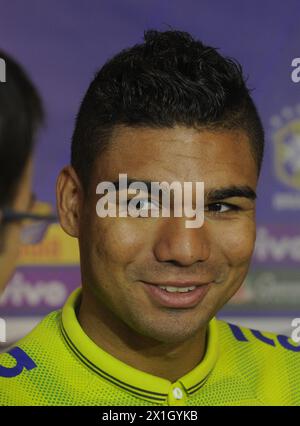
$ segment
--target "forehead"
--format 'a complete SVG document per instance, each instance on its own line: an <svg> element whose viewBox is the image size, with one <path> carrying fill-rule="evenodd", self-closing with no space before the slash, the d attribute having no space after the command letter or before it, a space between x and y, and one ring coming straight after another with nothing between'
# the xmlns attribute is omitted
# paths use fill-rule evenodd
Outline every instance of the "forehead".
<svg viewBox="0 0 300 426"><path fill-rule="evenodd" d="M93 174L98 179L115 180L119 173L127 173L128 177L144 179L155 181L203 181L210 185L240 184L256 185L257 166L251 152L247 135L241 131L224 130L220 131L200 130L179 126L172 128L155 129L149 128L137 128L121 126L116 128L111 139L108 150L103 153L95 160Z"/></svg>

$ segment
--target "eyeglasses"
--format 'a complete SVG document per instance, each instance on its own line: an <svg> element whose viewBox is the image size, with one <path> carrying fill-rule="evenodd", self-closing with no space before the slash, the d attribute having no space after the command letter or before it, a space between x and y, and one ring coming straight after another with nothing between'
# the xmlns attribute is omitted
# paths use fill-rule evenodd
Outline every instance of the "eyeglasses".
<svg viewBox="0 0 300 426"><path fill-rule="evenodd" d="M59 221L58 220L57 216L53 214L52 206L50 204L41 202L35 202L33 207L30 212L22 212L16 211L10 208L3 208L0 212L0 225L5 224L22 221L23 222L23 226L20 237L22 244L36 244L42 241L48 227L51 223Z"/></svg>

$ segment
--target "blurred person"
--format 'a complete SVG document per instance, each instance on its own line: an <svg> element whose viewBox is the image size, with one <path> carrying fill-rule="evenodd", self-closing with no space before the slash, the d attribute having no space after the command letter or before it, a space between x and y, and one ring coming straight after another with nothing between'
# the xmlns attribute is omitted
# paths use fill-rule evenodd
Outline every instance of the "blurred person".
<svg viewBox="0 0 300 426"><path fill-rule="evenodd" d="M35 87L20 65L2 50L0 50L0 57L6 68L6 81L0 83L0 294L14 270L18 257L19 247L21 242L29 244L37 243L41 238L49 221L54 220L54 216L46 214L51 210L46 208L46 204L38 203L32 192L33 154L37 130L43 124L44 112L40 97Z"/></svg>
<svg viewBox="0 0 300 426"><path fill-rule="evenodd" d="M229 324L215 318L218 312L243 284L248 271L256 237L255 212L256 190L264 153L264 133L259 116L243 77L241 66L182 31L147 31L143 43L122 51L106 63L94 78L83 100L77 117L72 141L71 164L62 170L57 181L57 202L61 225L66 232L79 240L82 286L71 295L62 310L51 313L27 336L0 358L0 404L5 405L192 405L300 405L300 385L299 348L286 337ZM186 228L185 217L135 216L98 217L99 183L113 183L119 196L125 190L116 184L119 174L127 174L129 183L143 182L147 188L154 182L205 182L204 224L197 228ZM161 210L161 200L139 191L140 213L155 205ZM127 192L123 205L119 200L119 212L125 212L131 201Z"/></svg>

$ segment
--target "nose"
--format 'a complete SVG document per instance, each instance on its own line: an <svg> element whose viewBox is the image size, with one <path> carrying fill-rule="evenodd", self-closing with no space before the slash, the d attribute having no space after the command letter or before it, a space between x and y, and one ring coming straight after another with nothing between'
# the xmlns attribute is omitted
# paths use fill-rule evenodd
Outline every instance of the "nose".
<svg viewBox="0 0 300 426"><path fill-rule="evenodd" d="M182 217L173 217L171 218L166 218L159 231L159 236L156 241L154 248L154 253L158 261L165 262L171 262L178 265L187 266L197 262L204 262L210 257L210 246L209 235L206 221L200 228L187 228L185 225L186 218Z"/></svg>

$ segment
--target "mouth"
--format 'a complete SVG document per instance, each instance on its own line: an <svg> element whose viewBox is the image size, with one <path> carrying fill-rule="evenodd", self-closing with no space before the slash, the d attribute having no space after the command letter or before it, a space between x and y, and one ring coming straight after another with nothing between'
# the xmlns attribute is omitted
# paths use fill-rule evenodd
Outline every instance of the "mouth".
<svg viewBox="0 0 300 426"><path fill-rule="evenodd" d="M203 283L188 281L178 281L159 283L151 283L142 281L142 283L146 292L152 301L164 307L175 308L191 308L196 306L202 301L209 289L212 282L207 282Z"/></svg>

